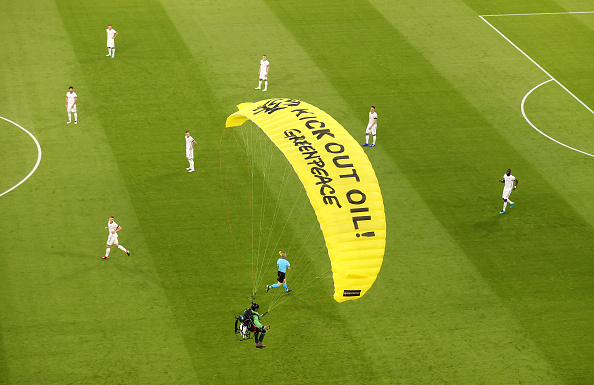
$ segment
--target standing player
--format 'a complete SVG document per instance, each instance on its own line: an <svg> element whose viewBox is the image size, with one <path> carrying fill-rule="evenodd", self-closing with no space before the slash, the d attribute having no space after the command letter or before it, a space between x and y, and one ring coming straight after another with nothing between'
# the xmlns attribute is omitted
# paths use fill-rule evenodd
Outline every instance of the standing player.
<svg viewBox="0 0 594 385"><path fill-rule="evenodd" d="M187 130L185 134L186 138L186 156L188 159L190 167L189 167L185 169L189 172L193 172L195 171L194 166L194 147L196 146L197 142L190 136L190 132L188 131Z"/></svg>
<svg viewBox="0 0 594 385"><path fill-rule="evenodd" d="M74 124L77 124L77 94L73 91L73 87L69 87L69 90L66 95L66 105L68 116L69 121L68 119L67 125L71 123L71 114L73 111L74 115Z"/></svg>
<svg viewBox="0 0 594 385"><path fill-rule="evenodd" d="M365 146L374 147L376 142L377 118L379 118L378 117L374 106L371 106L368 125L366 129L366 143L362 145ZM373 136L373 142L370 146L369 144L369 136L370 132Z"/></svg>
<svg viewBox="0 0 594 385"><path fill-rule="evenodd" d="M112 215L109 219L108 226L104 228L109 230L109 235L107 241L107 245L106 254L101 259L109 259L110 247L112 244L123 251L130 257L130 251L121 245L118 244L118 236L117 232L123 229L114 221L114 217Z"/></svg>
<svg viewBox="0 0 594 385"><path fill-rule="evenodd" d="M112 28L111 24L109 24L107 30L106 28L107 42L108 54L105 56L111 56L113 59L115 55L115 39L118 34L118 32L113 29Z"/></svg>
<svg viewBox="0 0 594 385"><path fill-rule="evenodd" d="M501 183L505 183L503 192L502 197L504 202L502 211L498 214L505 214L506 206L509 201L511 209L514 205L513 201L509 200L510 193L517 188L518 183L518 179L511 174L511 169L507 169L506 174L504 174L503 179L498 180ZM515 186L514 184L515 181Z"/></svg>
<svg viewBox="0 0 594 385"><path fill-rule="evenodd" d="M265 88L261 91L267 91L267 81L269 69L269 62L266 55L262 55L264 56L260 62L259 73L259 84L257 88L254 89L258 90L261 89L261 86L263 79L265 83Z"/></svg>
<svg viewBox="0 0 594 385"><path fill-rule="evenodd" d="M286 277L286 273L287 269L291 270L290 263L286 259L286 253L281 252L278 253L282 256L277 260L278 274L278 283L272 284L274 285L267 286L266 292L268 292L270 288L283 286L287 294L293 290L287 288Z"/></svg>

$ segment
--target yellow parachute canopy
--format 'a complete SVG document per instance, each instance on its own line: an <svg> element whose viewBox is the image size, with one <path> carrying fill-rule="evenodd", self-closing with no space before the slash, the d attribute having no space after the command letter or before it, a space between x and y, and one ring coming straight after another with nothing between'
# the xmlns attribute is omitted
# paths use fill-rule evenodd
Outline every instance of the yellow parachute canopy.
<svg viewBox="0 0 594 385"><path fill-rule="evenodd" d="M339 302L358 298L366 293L373 284L381 268L385 249L386 229L384 206L379 184L371 164L363 149L340 124L325 112L310 104L294 99L275 98L253 103L244 103L238 106L239 110L227 118L226 127L240 126L249 119L258 125L287 158L303 184L319 221L331 261L335 290L334 299Z"/></svg>

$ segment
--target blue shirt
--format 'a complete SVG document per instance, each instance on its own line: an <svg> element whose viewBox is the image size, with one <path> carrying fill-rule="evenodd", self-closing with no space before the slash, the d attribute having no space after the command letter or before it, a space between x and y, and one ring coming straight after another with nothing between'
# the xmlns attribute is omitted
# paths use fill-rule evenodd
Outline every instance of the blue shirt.
<svg viewBox="0 0 594 385"><path fill-rule="evenodd" d="M277 262L279 272L286 273L287 267L290 267L290 264L286 259L280 258Z"/></svg>

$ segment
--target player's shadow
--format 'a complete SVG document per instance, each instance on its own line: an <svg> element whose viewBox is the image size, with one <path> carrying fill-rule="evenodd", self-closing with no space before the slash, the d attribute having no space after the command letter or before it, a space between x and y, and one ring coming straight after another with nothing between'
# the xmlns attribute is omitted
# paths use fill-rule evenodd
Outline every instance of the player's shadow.
<svg viewBox="0 0 594 385"><path fill-rule="evenodd" d="M491 236L498 235L502 228L501 221L501 215L496 213L488 217L483 220L475 222L474 228L478 231L483 235L487 237Z"/></svg>

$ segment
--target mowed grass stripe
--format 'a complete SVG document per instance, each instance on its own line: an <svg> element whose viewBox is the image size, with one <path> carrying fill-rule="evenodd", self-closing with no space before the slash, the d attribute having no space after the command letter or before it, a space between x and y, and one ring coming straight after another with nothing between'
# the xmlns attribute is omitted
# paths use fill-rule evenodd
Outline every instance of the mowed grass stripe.
<svg viewBox="0 0 594 385"><path fill-rule="evenodd" d="M397 194L393 187L385 197L387 210L391 210L392 234L397 234L388 239L388 255L378 281L369 295L361 302L349 304L351 313L359 311L367 315L362 322L369 325L375 332L365 334L365 338L352 337L360 342L359 347L364 349L368 370L357 380L351 371L349 381L376 381L390 383L395 378L425 380L432 375L424 370L411 370L411 362L423 363L435 360L440 362L436 367L448 366L439 372L443 377L468 380L473 377L463 370L451 369L467 365L475 367L478 360L485 373L496 373L499 378L509 378L511 371L500 371L500 357L510 357L510 361L519 362L513 351L482 351L481 346L490 345L474 334L475 329L464 331L467 320L462 320L454 314L445 314L453 310L440 307L445 297L435 295L431 298L430 293L440 290L451 281L443 282L444 278L439 273L442 267L458 278L469 272L462 273L449 261L436 263L432 261L435 268L429 271L418 262L418 257L425 258L436 255L447 241L447 233L434 228L440 228L440 224L426 225L432 221L432 214L425 209L421 212L410 209L418 219L415 225L407 226L407 215L402 213L400 198L411 205L410 200L419 201L410 187L403 182L399 182ZM196 33L193 28L199 25L201 30L214 32L208 25L216 20L234 20L235 15L227 13L202 15L198 8L189 13L176 3L175 8L169 3L166 8L177 25L192 51L202 54L215 64L211 65L217 72L215 77L210 79L214 85L226 81L224 76L225 68L231 73L241 72L246 79L254 78L248 62L240 64L244 57L261 48L259 44L267 45L266 50L273 63L270 90L271 95L285 96L302 95L305 100L314 99L321 100L327 110L336 110L347 127L364 127L365 123L346 106L340 95L335 92L332 86L316 67L312 60L281 27L270 12L251 3L238 10L247 22L240 24L230 23L230 40L219 40L224 46L229 47L228 55L232 55L234 61L217 54L216 49L208 50L209 39L191 39ZM434 355L434 341L414 340L414 333L429 335L438 333L434 325L428 325L422 320L429 310L433 316L437 312L448 317L448 327L460 329L451 339L447 353ZM400 263L411 263L409 258L415 261L414 268L421 269L425 278L429 273L437 275L422 281L422 286L432 302L428 311L426 302L419 308L418 298L411 294L405 299L393 297L395 289L399 294L408 285L421 287L416 274L401 268ZM495 296L491 305L479 308L478 313L489 312L489 322L481 322L481 335L492 335L492 328L515 323L500 306ZM271 46L258 40L261 33L252 20L259 17L267 21L267 28L284 43L282 47ZM402 176L382 155L376 155L375 160L376 169L400 181ZM532 367L518 376L529 380L533 375L533 365L540 366L546 372L546 363L538 359L538 353L533 350L528 361ZM508 339L526 342L513 325L496 331L496 335ZM409 235L410 228L424 225L434 234L428 246L426 239L419 240L417 235ZM223 87L221 93L227 93L232 101L235 93L250 95L253 91L244 91L252 84L248 83L239 87L231 89ZM324 368L335 379L341 377L341 369L336 365L330 364ZM294 349L291 353L298 357L305 353L297 351L295 339L288 339L290 345L284 349ZM285 52L290 52L291 57L299 57L298 67L285 58ZM481 289L481 296L490 296L488 286ZM232 39L239 30L246 39ZM405 257L399 250L403 243L407 244ZM280 320L283 329L287 328L287 318ZM339 348L345 356L349 354L344 345ZM414 203L414 209L423 210L422 204ZM398 351L400 359L394 361L394 351ZM384 368L375 372L371 367L380 367ZM405 346L401 345L406 339L411 339ZM423 252L418 252L417 246L422 246ZM317 335L310 331L315 342ZM279 338L276 330L273 339ZM464 355L472 352L470 359ZM224 66L224 59L231 65ZM386 308L397 310L386 312ZM453 295L450 291L443 296ZM394 317L400 322L395 325ZM398 253L398 261L393 259ZM450 361L443 357L453 357ZM470 319L475 315L468 313ZM369 311L360 311L361 307ZM325 378L318 374L318 379Z"/></svg>
<svg viewBox="0 0 594 385"><path fill-rule="evenodd" d="M21 31L12 41L15 46L28 47L27 40L33 36L35 43L18 56L21 66L12 66L8 78L21 77L34 87L22 93L23 84L14 84L8 91L24 98L35 114L28 117L38 128L40 141L44 144L44 162L32 184L26 185L3 198L6 215L14 219L10 228L3 232L10 247L4 255L3 284L5 290L3 320L4 344L11 374L10 383L56 383L77 381L146 383L159 382L197 383L161 287L123 183L101 125L96 118L92 106L95 98L89 91L64 30L60 31L61 19L54 5L39 2L30 6L33 11L8 13L12 23ZM110 214L116 215L125 230L120 236L120 241L138 255L138 260L128 258L120 250L113 250L111 261L101 261L105 239L105 222ZM79 126L66 126L63 102L67 86L72 84L80 94ZM52 31L45 39L43 31ZM54 114L43 115L44 110Z"/></svg>
<svg viewBox="0 0 594 385"><path fill-rule="evenodd" d="M593 230L551 187L532 165L510 146L506 138L496 133L474 108L407 43L406 39L369 6L353 5L347 10L339 11L339 4L327 3L324 7L298 8L270 1L271 6L305 47L316 47L312 25L323 22L341 32L324 34L326 44L335 48L330 58L314 48L314 56L318 65L353 107L362 104L357 92L364 84L375 84L374 91L378 105L385 106L384 120L403 128L396 131L385 130L382 145L395 153L395 160L438 218L505 302L520 318L539 345L554 362L561 358L568 363L573 353L563 345L568 339L587 356L587 345L581 332L568 332L564 320L568 313L577 330L584 330L582 303L588 290L588 278L592 266L587 257L588 242ZM501 205L490 203L500 196L500 188L493 182L510 163L530 182L522 201L526 211L500 218L495 215ZM355 71L358 60L370 52L382 52L387 45L401 48L375 58L375 71ZM368 30L346 28L341 24L352 14L364 15L376 21ZM584 360L564 367L570 376L584 376L578 372L588 366ZM544 327L533 315L543 312L553 320ZM396 99L393 89L397 87L403 96ZM577 285L581 290L568 290L566 285ZM571 261L560 259L559 255L570 255ZM356 81L349 81L354 71L358 73ZM565 278L551 285L560 274ZM562 301L557 295L559 291L565 293ZM464 205L464 209L457 209L457 204ZM501 243L505 237L510 243Z"/></svg>
<svg viewBox="0 0 594 385"><path fill-rule="evenodd" d="M474 10L478 15L493 14L509 14L524 13L547 12L565 12L571 10L563 7L560 1L544 0L530 0L519 2L495 1L497 2L486 2L479 0L463 0L464 3Z"/></svg>
<svg viewBox="0 0 594 385"><path fill-rule="evenodd" d="M322 74L316 68L307 52L303 51L273 14L260 1L234 5L232 13L228 8L214 9L194 4L189 10L178 2L167 2L165 7L197 60L208 63L205 70L213 70L208 82L217 90L216 97L221 107L218 118L222 122L235 109L234 105L240 102L272 97L295 97L318 105L343 122L346 115L353 120L340 95L335 92ZM367 381L379 381L388 377L384 371L373 372L373 364L366 355L361 353L361 342L352 318L341 313L338 304L326 302L275 311L267 316L274 329L267 338L271 352L281 349L294 358L290 361L278 360L273 368L264 363L252 362L251 365L258 365L263 381L273 381L280 376L287 376L294 383L363 383ZM244 260L238 260L229 243L224 249L227 253L216 257L224 259L226 268L239 268L231 291L221 287L218 294L219 300L234 303L235 309L246 304L236 294L245 292L252 286L249 278L241 280L245 271L239 267L249 263L249 255L240 255ZM204 369L205 373L214 372L218 379L231 381L234 375L224 369L229 366L237 367L249 362L251 355L238 357L219 354ZM258 84L256 71L259 59L265 52L271 60L269 91L265 94L252 89ZM227 349L244 351L253 347L240 345L223 334L212 338ZM278 190L285 164L277 164L271 170L277 170L277 179L270 178L271 188ZM260 304L267 304L272 293L267 295L259 292ZM281 225L291 207L281 207ZM300 274L306 263L294 265L294 274ZM268 283L275 276L272 268L264 280ZM216 26L221 23L228 26L223 34ZM345 371L342 363L349 359L349 370ZM216 313L224 318L226 309L219 309ZM266 31L262 30L260 20L266 20ZM277 36L274 40L262 38L270 35ZM295 300L287 306L303 302ZM289 223L289 234L294 223ZM249 214L249 205L243 212ZM226 47L225 51L220 50L221 45ZM250 237L249 231L242 237ZM289 287L295 277L289 279ZM297 243L306 241L302 237ZM294 188L303 189L300 184ZM304 316L308 322L301 322ZM234 211L233 215L243 215ZM375 340L376 336L368 336Z"/></svg>
<svg viewBox="0 0 594 385"><path fill-rule="evenodd" d="M0 195L13 187L25 178L35 166L38 156L38 152L36 144L28 134L17 126L0 118Z"/></svg>
<svg viewBox="0 0 594 385"><path fill-rule="evenodd" d="M218 148L221 131L220 127L239 102L279 96L279 88L270 86L267 95L253 90L257 81L247 65L238 65L243 56L234 50L241 35L250 35L254 32L251 27L242 31L242 27L224 20L240 17L245 20L244 8L249 8L249 3L231 13L222 9L215 14L211 8L206 14L178 3L174 15L184 17L175 19L177 27L184 26L184 39L191 48L199 72L207 74L210 86L217 91L212 96L217 101L213 116L212 129L200 133L201 147L216 138L216 158L201 156L201 171L208 182L204 184L204 194L212 200L207 212L210 229L197 232L200 251L196 262L192 263L183 254L172 257L184 264L184 268L168 267L177 273L176 281L180 282L180 311L186 323L201 317L208 308L208 314L215 319L230 320L232 310L241 311L250 302L247 298L251 290L250 255L235 255L229 234L226 215L222 205L218 158ZM274 355L279 348L288 348L296 357L290 362L279 362L271 368L265 361L253 360L253 345L248 343L239 344L229 332L222 328L220 333L210 333L197 327L188 327L187 339L200 342L195 355L195 364L201 366L204 377L221 382L233 381L238 370L245 365L258 365L263 382L272 382L291 371L290 377L292 381L302 382L313 376L320 381L327 379L331 381L335 372L310 372L306 370L313 361L314 354L318 363L327 367L331 366L340 350L331 346L336 343L335 336L327 331L315 333L317 346L323 346L324 354L314 353L307 345L311 340L296 342L294 336L308 334L307 325L298 321L296 317L304 307L297 307L290 311L274 312L267 316L275 331L271 335L268 355ZM327 324L326 314L313 314L308 323L319 325ZM354 357L359 355L352 349L353 341L345 336L341 338L341 349L348 346ZM290 54L290 50L280 41L268 47L271 58L281 45ZM259 296L262 307L267 307L271 300L266 296L261 286ZM263 279L268 283L275 278L274 263L271 258L270 273ZM205 363L200 354L200 346L207 350L212 359ZM279 214L279 223L284 224L284 217L290 209L281 207ZM232 76L237 70L250 71L251 77ZM215 26L221 23L230 26L224 34ZM341 318L333 320L333 331L343 322ZM257 52L250 66L257 65L261 54ZM244 211L233 215L249 215L249 205ZM250 14L261 12L261 7L249 10ZM284 234L291 234L292 230L290 222ZM216 167L215 174L209 179L211 167ZM297 263L298 274L306 265ZM359 373L364 367L358 364L354 369ZM202 222L191 223L193 230ZM281 174L277 180L272 178L273 183L280 183ZM249 232L245 232L241 237L250 237ZM196 247L196 243L191 243L187 248ZM295 300L288 305L304 302ZM300 280L306 282L308 278L303 276ZM170 3L167 11L172 15ZM278 165L280 170L284 170L284 165ZM265 188L279 189L273 185ZM196 212L201 209L196 205Z"/></svg>
<svg viewBox="0 0 594 385"><path fill-rule="evenodd" d="M581 21L590 19L594 21L594 13L586 15L575 15L571 14L520 16L493 17L486 19L491 23L534 60L589 107L594 109L594 70L590 64L590 58L594 57L594 32L591 27Z"/></svg>
<svg viewBox="0 0 594 385"><path fill-rule="evenodd" d="M397 7L392 2L377 0L374 3L396 28L407 32L408 39L464 96L498 132L509 139L509 144L520 152L534 164L538 164L539 171L544 175L563 175L564 183L550 184L585 220L594 226L594 203L584 191L594 187L594 169L584 166L589 160L582 155L566 149L543 137L530 127L521 114L520 103L529 90L547 79L546 75L478 17L476 13L486 13L482 8L469 9L465 4L452 0L447 3L447 13L453 17L444 17L443 8L431 8L419 10L415 4L399 3ZM557 109L564 111L575 111L578 107L589 113L568 94L563 99L557 99ZM566 122L573 127L584 127L580 119ZM500 6L502 13L509 4L492 3ZM467 41L467 36L477 36L471 42ZM526 3L527 9L531 6L536 4ZM568 190L568 185L577 187ZM495 86L498 92L492 92ZM419 23L419 18L425 22Z"/></svg>
<svg viewBox="0 0 594 385"><path fill-rule="evenodd" d="M552 81L534 90L525 101L524 111L528 119L540 130L545 134L562 143L590 154L594 154L594 138L591 134L591 128L594 128L594 115L587 110L562 88ZM584 160L588 159L588 155L584 154ZM594 161L593 157L589 157L590 162Z"/></svg>
<svg viewBox="0 0 594 385"><path fill-rule="evenodd" d="M196 368L210 364L204 360L205 355L215 357L219 354L228 355L227 350L216 345L219 339L233 337L230 333L217 333L208 326L220 311L226 318L231 316L231 308L221 306L220 293L225 293L227 299L238 293L229 286L220 287L223 274L227 269L218 261L226 252L217 241L224 232L226 219L220 197L219 159L218 146L223 119L212 119L220 114L205 79L209 74L190 57L187 49L177 34L175 27L157 3L148 8L139 2L129 2L130 8L121 15L120 24L112 23L121 34L116 50L116 58L106 64L82 61L86 78L95 90L111 89L118 100L102 118L112 147L117 156L118 163L142 226L142 230L153 252L161 283L166 291L177 320L177 324ZM193 174L186 173L185 144L182 138L185 130L189 130L199 144L195 152L197 173ZM82 59L88 54L83 48L96 38L90 35L82 37L77 53ZM202 372L200 378L206 381L214 381L209 372ZM102 23L107 17L98 10L97 23ZM104 65L111 69L111 78L104 78ZM73 26L71 36L75 37L77 28ZM139 16L135 6L142 6Z"/></svg>

